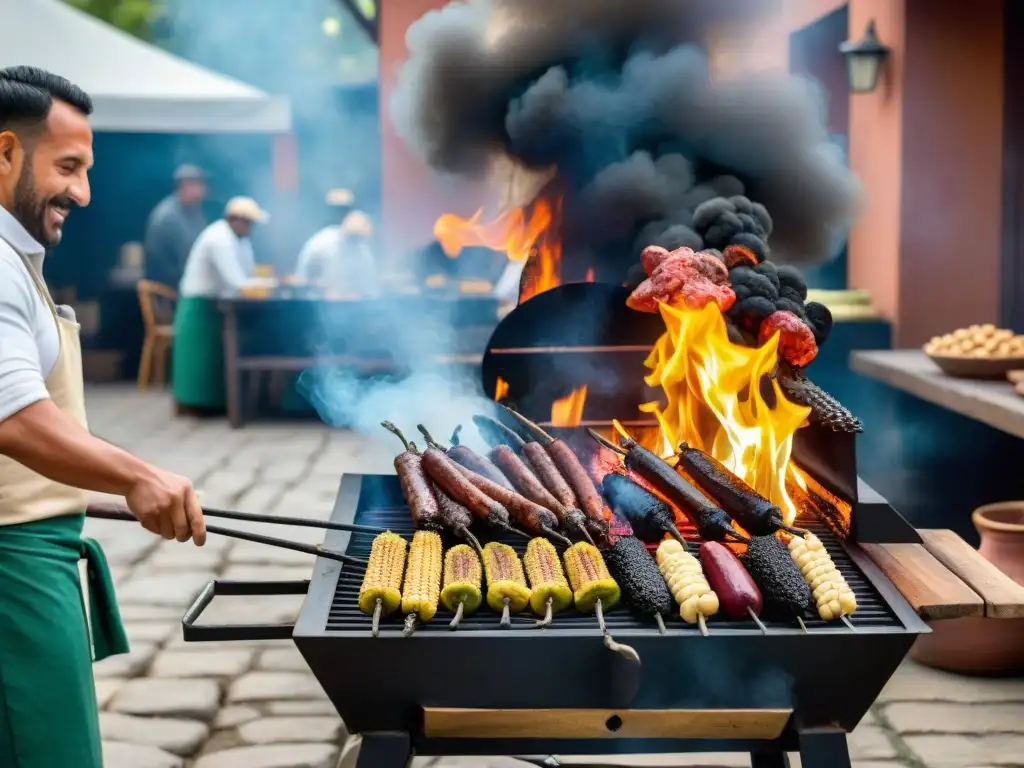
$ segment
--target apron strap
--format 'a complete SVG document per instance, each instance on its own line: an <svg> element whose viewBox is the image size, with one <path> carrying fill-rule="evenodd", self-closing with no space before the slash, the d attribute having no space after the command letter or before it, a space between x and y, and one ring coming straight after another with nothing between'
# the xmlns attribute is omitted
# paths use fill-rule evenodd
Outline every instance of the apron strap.
<svg viewBox="0 0 1024 768"><path fill-rule="evenodd" d="M95 661L100 661L110 656L129 652L129 643L119 614L113 582L105 555L99 543L92 539L82 537L82 556L86 563L90 624Z"/></svg>

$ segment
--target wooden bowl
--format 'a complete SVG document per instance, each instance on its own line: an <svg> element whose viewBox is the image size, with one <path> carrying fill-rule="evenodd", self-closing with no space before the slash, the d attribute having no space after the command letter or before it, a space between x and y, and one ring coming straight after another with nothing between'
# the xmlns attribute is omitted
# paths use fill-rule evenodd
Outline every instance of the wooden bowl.
<svg viewBox="0 0 1024 768"><path fill-rule="evenodd" d="M971 357L963 355L942 355L928 354L929 358L945 373L950 376L965 378L1003 379L1009 371L1024 368L1024 357L993 357L989 358Z"/></svg>

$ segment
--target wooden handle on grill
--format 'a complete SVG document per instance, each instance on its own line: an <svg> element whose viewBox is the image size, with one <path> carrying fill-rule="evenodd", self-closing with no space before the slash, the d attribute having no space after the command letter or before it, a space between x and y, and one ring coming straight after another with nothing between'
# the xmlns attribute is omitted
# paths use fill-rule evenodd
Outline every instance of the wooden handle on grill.
<svg viewBox="0 0 1024 768"><path fill-rule="evenodd" d="M280 548L288 549L341 562L365 566L367 561L317 546L313 546L214 525L206 525L207 532ZM115 503L100 502L88 505L86 515L93 518L137 522L137 520L126 507Z"/></svg>

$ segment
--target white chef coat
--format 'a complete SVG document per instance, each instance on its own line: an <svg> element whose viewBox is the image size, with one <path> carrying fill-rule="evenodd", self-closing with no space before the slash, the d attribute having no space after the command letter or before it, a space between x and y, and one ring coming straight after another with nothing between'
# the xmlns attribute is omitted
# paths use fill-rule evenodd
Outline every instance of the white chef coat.
<svg viewBox="0 0 1024 768"><path fill-rule="evenodd" d="M188 257L179 289L181 297L196 297L215 298L235 293L254 276L255 265L253 249L249 238L239 238L225 219L220 219L205 228L194 243Z"/></svg>
<svg viewBox="0 0 1024 768"><path fill-rule="evenodd" d="M58 329L52 313L40 295L26 267L25 260L41 275L45 250L8 211L0 206L0 422L33 403L50 397L44 383L55 366L60 348ZM59 307L63 316L70 312L69 308Z"/></svg>
<svg viewBox="0 0 1024 768"><path fill-rule="evenodd" d="M376 296L379 291L374 255L368 243L362 239L348 239L342 234L342 225L332 225L324 228L312 236L303 247L298 257L296 274L306 280L320 280L346 293L369 296Z"/></svg>

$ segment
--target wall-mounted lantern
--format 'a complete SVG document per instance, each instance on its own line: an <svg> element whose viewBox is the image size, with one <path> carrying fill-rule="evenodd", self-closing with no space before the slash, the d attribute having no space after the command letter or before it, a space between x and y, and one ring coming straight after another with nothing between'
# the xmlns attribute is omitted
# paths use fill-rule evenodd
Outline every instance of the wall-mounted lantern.
<svg viewBox="0 0 1024 768"><path fill-rule="evenodd" d="M871 19L863 37L857 41L846 41L840 45L839 50L846 59L850 88L853 93L871 93L876 89L882 65L892 50L880 41L877 35L875 21Z"/></svg>

